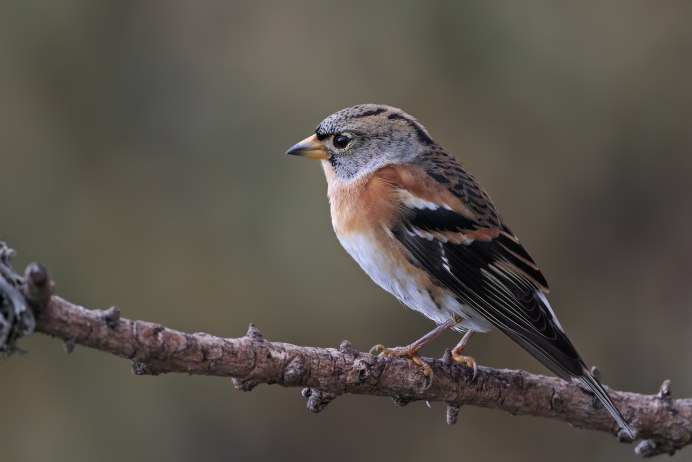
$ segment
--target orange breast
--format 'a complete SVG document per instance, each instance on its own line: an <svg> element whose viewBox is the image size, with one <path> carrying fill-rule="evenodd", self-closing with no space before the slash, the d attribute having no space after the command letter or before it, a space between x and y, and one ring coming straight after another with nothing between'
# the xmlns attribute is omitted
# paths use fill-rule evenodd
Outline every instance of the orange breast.
<svg viewBox="0 0 692 462"><path fill-rule="evenodd" d="M354 232L369 234L379 234L392 227L401 213L395 197L395 186L383 175L377 172L351 181L344 181L335 175L331 166L327 161L323 161L323 166L328 185L328 194L330 203L332 220L335 231L339 236Z"/></svg>

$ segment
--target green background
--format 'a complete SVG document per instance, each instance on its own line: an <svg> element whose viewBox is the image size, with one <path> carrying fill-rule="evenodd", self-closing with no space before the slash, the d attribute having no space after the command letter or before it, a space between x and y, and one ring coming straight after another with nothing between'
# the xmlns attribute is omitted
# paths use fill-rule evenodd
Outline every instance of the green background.
<svg viewBox="0 0 692 462"><path fill-rule="evenodd" d="M488 189L505 218L541 266L552 288L550 299L568 333L589 364L598 364L608 386L651 394L670 377L674 396L692 396L692 244L692 8L690 2L393 2L95 2L3 1L0 12L0 233L19 253L15 267L39 260L51 270L59 295L93 309L118 305L126 317L157 322L176 329L232 337L243 336L250 321L256 323L268 339L305 345L336 346L345 338L362 351L377 343L400 346L430 330L431 322L405 308L371 282L341 248L331 230L324 177L317 162L283 156L287 147L311 134L320 119L345 106L366 102L389 103L415 115L441 144L460 158ZM261 386L251 393L236 392L228 379L183 376L135 377L127 361L79 347L69 356L58 341L38 335L22 342L29 355L0 362L0 451L3 461L240 460L274 459L319 460L633 460L632 448L602 433L574 429L558 422L469 407L462 408L457 426L446 426L444 405L415 403L403 409L382 398L343 396L317 416L308 412L298 389ZM548 372L527 354L496 332L474 338L467 351L484 365ZM422 353L438 356L459 338L450 332ZM688 460L689 447L671 460Z"/></svg>

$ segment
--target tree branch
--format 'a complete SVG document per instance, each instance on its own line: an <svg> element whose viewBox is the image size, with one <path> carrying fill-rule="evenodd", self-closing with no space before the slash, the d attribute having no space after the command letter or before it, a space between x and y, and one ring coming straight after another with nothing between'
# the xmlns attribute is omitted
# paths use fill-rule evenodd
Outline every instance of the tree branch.
<svg viewBox="0 0 692 462"><path fill-rule="evenodd" d="M134 374L149 375L177 372L199 375L231 377L237 390L249 391L261 383L302 388L310 410L318 412L339 395L347 393L392 397L399 406L418 400L445 402L448 406L447 422L455 423L460 405L470 405L500 409L515 415L532 415L563 421L577 427L602 431L618 435L617 425L591 394L575 385L557 378L531 374L527 372L479 367L477 376L472 380L472 371L452 361L448 350L441 360L426 359L432 364L435 378L431 381L406 359L375 356L354 350L347 340L337 349L301 346L286 343L266 341L252 323L246 335L240 338L222 338L203 333L184 333L153 323L122 318L116 307L105 310L89 310L50 294L52 285L45 268L35 264L28 266L24 279L12 274L8 258L0 259L0 334L8 324L2 315L17 304L17 293L21 293L25 304L36 317L35 331L62 339L69 350L77 343L131 360ZM657 395L646 395L610 390L611 396L635 430L639 442L634 452L645 457L674 452L692 442L692 399L671 399L669 381L665 381ZM6 339L0 345L0 349L12 353ZM8 294L7 286L20 290ZM622 441L628 441L625 435L619 435ZM0 257L5 246L0 243Z"/></svg>

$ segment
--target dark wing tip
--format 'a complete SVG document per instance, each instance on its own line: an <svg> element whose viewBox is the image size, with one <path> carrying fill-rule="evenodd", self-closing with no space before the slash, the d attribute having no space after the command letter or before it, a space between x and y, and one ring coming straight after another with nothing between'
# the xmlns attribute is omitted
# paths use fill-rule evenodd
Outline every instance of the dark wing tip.
<svg viewBox="0 0 692 462"><path fill-rule="evenodd" d="M621 412L613 402L609 395L604 388L593 376L589 371L584 368L584 374L578 377L594 394L604 406L618 424L621 429L634 441L635 437L634 432L625 419Z"/></svg>

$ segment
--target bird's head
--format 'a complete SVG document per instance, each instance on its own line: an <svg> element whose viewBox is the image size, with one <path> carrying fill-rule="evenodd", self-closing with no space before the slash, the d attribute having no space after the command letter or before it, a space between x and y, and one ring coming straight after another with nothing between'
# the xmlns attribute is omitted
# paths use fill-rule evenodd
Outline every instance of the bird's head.
<svg viewBox="0 0 692 462"><path fill-rule="evenodd" d="M329 116L318 125L315 134L291 147L286 154L324 160L329 163L337 176L343 180L347 181L375 171L387 165L413 161L434 143L427 131L415 118L396 108L384 105L364 104L343 109Z"/></svg>

